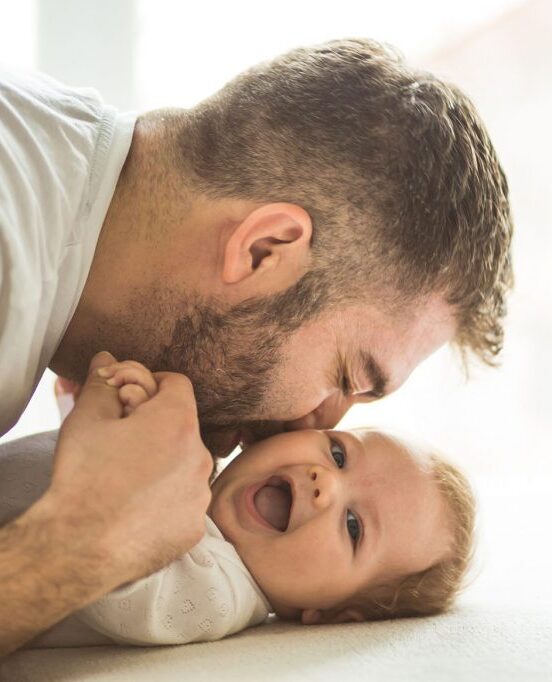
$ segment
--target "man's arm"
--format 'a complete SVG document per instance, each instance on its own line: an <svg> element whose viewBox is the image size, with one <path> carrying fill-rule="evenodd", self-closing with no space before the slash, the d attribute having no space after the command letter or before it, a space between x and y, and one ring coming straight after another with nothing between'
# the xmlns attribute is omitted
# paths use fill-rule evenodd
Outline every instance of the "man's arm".
<svg viewBox="0 0 552 682"><path fill-rule="evenodd" d="M46 629L73 611L93 601L116 587L120 579L110 568L109 556L101 551L102 544L101 537L94 538L93 528L82 529L60 517L56 503L47 494L21 516L0 529L0 584L2 588L2 597L0 601L0 656L10 653L38 633Z"/></svg>
<svg viewBox="0 0 552 682"><path fill-rule="evenodd" d="M116 587L153 572L172 561L197 543L203 534L205 513L210 499L208 480L213 461L200 439L195 402L189 381L180 375L161 373L155 375L159 386L158 394L125 418L116 388L108 386L97 370L115 361L106 353L94 357L89 376L74 410L63 424L57 444L51 485L43 496L21 516L0 529L0 652L5 655L70 613L85 606Z"/></svg>

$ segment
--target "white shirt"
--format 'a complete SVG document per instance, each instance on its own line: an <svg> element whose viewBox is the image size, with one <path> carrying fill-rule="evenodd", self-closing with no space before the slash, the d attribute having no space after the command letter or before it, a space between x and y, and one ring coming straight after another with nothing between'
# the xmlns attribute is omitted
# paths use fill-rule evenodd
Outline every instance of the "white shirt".
<svg viewBox="0 0 552 682"><path fill-rule="evenodd" d="M219 639L263 622L271 610L270 605L231 543L226 541L212 519L206 516L206 533L200 542L179 559L156 573L116 590L75 614L90 627L118 642L142 645L180 644Z"/></svg>
<svg viewBox="0 0 552 682"><path fill-rule="evenodd" d="M121 115L115 109L106 106L94 90L70 88L42 75L12 76L0 72L0 436L13 426L21 414L52 357L72 317L85 284L100 231L131 143L136 116L132 114Z"/></svg>

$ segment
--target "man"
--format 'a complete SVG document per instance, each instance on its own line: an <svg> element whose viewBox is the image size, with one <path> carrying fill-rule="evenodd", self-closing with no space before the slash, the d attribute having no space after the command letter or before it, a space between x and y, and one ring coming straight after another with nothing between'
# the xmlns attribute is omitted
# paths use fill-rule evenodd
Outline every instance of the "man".
<svg viewBox="0 0 552 682"><path fill-rule="evenodd" d="M132 120L100 105L95 97L50 84L8 84L4 89L2 181L6 206L0 221L3 254L0 356L5 429L16 420L45 366L74 381L83 382L92 357L91 371L75 410L60 432L52 485L30 510L0 531L0 564L18 567L2 576L11 597L0 612L7 650L119 584L155 570L197 542L208 497L208 454L225 455L236 445L287 429L332 427L353 402L374 400L398 388L423 359L447 341L491 364L501 347L505 295L512 282L510 259L511 224L505 179L482 123L465 95L428 74L411 71L393 53L370 41L347 40L295 51L245 72L195 109L151 112ZM114 391L101 379L101 367L114 361L113 355L95 353L105 347L119 360L136 359L156 371L160 390L146 415L124 419ZM40 577L30 564L31 557L43 566ZM132 531L140 528L140 549Z"/></svg>

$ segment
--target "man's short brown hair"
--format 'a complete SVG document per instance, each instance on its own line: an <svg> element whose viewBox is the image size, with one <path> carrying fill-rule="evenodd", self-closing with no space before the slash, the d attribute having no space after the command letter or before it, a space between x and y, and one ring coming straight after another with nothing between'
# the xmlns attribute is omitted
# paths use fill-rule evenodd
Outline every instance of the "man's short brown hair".
<svg viewBox="0 0 552 682"><path fill-rule="evenodd" d="M183 164L196 190L209 196L296 203L308 211L313 221L313 269L324 279L327 299L367 298L385 305L405 310L408 303L434 292L442 293L455 310L458 326L455 342L462 351L470 350L491 365L502 347L506 292L513 284L510 254L512 228L506 180L485 128L470 100L458 89L427 73L409 68L395 51L370 40L350 39L297 49L242 73L213 96L188 112L175 140L179 165Z"/></svg>

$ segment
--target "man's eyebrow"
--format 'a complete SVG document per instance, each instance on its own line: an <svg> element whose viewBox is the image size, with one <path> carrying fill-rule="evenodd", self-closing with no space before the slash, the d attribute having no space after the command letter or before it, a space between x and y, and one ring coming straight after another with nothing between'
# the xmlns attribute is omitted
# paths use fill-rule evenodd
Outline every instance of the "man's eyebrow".
<svg viewBox="0 0 552 682"><path fill-rule="evenodd" d="M377 397L383 397L385 394L387 385L389 382L389 378L375 359L372 354L363 350L360 350L360 359L366 374L370 379L372 386L371 392Z"/></svg>

